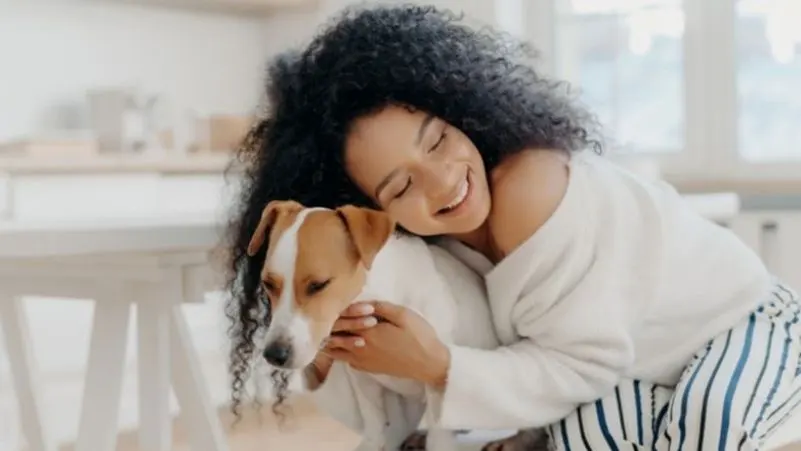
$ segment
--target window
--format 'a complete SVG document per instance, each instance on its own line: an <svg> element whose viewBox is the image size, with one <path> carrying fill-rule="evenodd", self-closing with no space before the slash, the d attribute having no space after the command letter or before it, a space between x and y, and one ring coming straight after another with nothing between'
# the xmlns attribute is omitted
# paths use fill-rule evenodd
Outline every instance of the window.
<svg viewBox="0 0 801 451"><path fill-rule="evenodd" d="M568 81L579 90L579 97L598 117L604 130L608 153L626 154L657 163L663 175L670 181L696 186L736 186L741 183L801 180L801 0L535 0L527 3L526 27L529 38L548 55L549 74Z"/></svg>
<svg viewBox="0 0 801 451"><path fill-rule="evenodd" d="M738 124L739 153L746 161L767 162L792 159L801 160L801 3L797 0L739 0L736 5L736 17L735 22L737 66Z"/></svg>
<svg viewBox="0 0 801 451"><path fill-rule="evenodd" d="M680 0L557 0L559 4L555 29L557 75L571 81L579 90L581 99L597 116L604 129L610 151L661 153L679 151L684 147L683 44L684 16Z"/></svg>

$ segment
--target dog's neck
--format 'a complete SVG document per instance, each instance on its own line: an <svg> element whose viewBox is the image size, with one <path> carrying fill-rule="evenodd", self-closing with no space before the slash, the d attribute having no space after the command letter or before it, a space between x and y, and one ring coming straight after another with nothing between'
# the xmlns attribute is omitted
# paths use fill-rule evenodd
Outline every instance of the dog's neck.
<svg viewBox="0 0 801 451"><path fill-rule="evenodd" d="M453 332L456 305L446 284L437 270L427 244L420 239L393 236L377 255L371 269L368 273L364 287L353 302L380 300L396 303L417 312L428 321L443 340L449 340Z"/></svg>

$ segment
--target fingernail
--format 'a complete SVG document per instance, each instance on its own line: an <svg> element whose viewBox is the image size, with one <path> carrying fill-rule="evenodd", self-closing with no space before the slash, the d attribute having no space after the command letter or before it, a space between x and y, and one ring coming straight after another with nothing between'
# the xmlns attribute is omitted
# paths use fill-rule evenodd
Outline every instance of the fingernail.
<svg viewBox="0 0 801 451"><path fill-rule="evenodd" d="M357 347L364 347L365 345L365 340L360 338L355 340L354 345Z"/></svg>
<svg viewBox="0 0 801 451"><path fill-rule="evenodd" d="M360 304L358 308L358 312L364 315L368 315L373 313L374 311L374 307L370 304Z"/></svg>
<svg viewBox="0 0 801 451"><path fill-rule="evenodd" d="M319 349L324 349L328 344L330 340L329 338L326 338L322 340L320 344Z"/></svg>
<svg viewBox="0 0 801 451"><path fill-rule="evenodd" d="M369 317L365 319L364 319L363 323L365 327L371 327L376 325L377 323L377 319L374 317Z"/></svg>

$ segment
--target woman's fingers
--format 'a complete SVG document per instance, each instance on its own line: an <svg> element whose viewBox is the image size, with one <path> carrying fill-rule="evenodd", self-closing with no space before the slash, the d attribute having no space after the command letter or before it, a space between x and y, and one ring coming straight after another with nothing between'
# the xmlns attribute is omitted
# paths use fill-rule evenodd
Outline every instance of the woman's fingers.
<svg viewBox="0 0 801 451"><path fill-rule="evenodd" d="M359 336L349 336L336 335L328 337L325 349L325 353L334 358L333 352L342 351L348 351L361 348L365 346L365 339Z"/></svg>
<svg viewBox="0 0 801 451"><path fill-rule="evenodd" d="M340 316L345 317L358 317L372 315L375 309L371 303L365 302L359 302L352 304L343 311Z"/></svg>
<svg viewBox="0 0 801 451"><path fill-rule="evenodd" d="M385 301L375 300L371 301L362 301L350 305L340 316L342 318L350 318L362 316L373 316L380 318L380 322L388 322L400 326L405 325L409 320L409 310L405 307L401 305Z"/></svg>
<svg viewBox="0 0 801 451"><path fill-rule="evenodd" d="M328 356L334 361L342 361L347 362L350 354L346 351L342 350L326 350L325 353Z"/></svg>
<svg viewBox="0 0 801 451"><path fill-rule="evenodd" d="M375 314L383 320L398 326L405 326L409 321L410 311L405 307L401 305L384 301L374 301L372 304Z"/></svg>
<svg viewBox="0 0 801 451"><path fill-rule="evenodd" d="M376 318L372 316L367 316L363 317L341 317L334 323L332 332L347 332L360 331L375 326L378 322Z"/></svg>

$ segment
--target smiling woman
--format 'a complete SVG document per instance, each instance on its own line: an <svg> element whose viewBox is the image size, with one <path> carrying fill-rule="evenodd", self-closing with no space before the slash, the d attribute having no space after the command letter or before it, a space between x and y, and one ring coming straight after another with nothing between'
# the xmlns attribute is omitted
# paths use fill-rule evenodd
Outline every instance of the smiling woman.
<svg viewBox="0 0 801 451"><path fill-rule="evenodd" d="M467 233L478 229L485 220L490 210L489 189L481 155L469 138L458 129L433 115L400 107L391 106L354 122L344 149L346 166L354 181L363 191L373 193L373 201L399 221L405 229L417 235L425 236L442 235L448 233ZM373 149L383 149L379 156Z"/></svg>
<svg viewBox="0 0 801 451"><path fill-rule="evenodd" d="M242 255L268 201L288 198L309 206L336 208L348 203L382 209L409 233L425 236L482 275L499 347L489 350L446 343L420 314L396 304L392 318L377 310L375 314L395 325L389 329L381 323L340 336L313 359L321 390L337 390L325 375L329 357L361 371L409 379L427 385L433 425L446 429L548 429L554 449L683 449L684 442L697 449L759 449L798 400L801 304L795 293L773 278L757 255L730 231L699 216L670 185L634 174L589 151L601 148L590 133L593 124L555 84L537 74L526 48L486 30L472 30L450 14L429 7L389 6L350 10L320 32L304 51L274 62L268 89L272 108L252 134L243 154L251 156L241 214L233 228L232 295L234 397L238 402L254 349L253 334L281 314L258 309L259 271L266 253ZM423 306L440 302L431 292L421 295Z"/></svg>
<svg viewBox="0 0 801 451"><path fill-rule="evenodd" d="M271 63L267 88L269 111L249 134L239 154L246 166L241 202L231 225L230 285L233 296L228 315L234 320L232 369L235 381L234 398L240 400L253 351L252 338L265 321L258 313L259 270L265 253L249 257L245 251L265 205L274 199L293 199L303 204L333 208L347 204L386 209L406 231L430 237L445 233L475 233L475 226L484 222L489 209L487 175L507 156L532 148L570 154L587 149L600 151L591 116L572 102L563 84L543 78L533 67L533 49L489 30L474 30L452 13L422 6L399 8L348 8L331 22L330 29L316 36L302 52L285 52ZM462 205L452 205L466 186L468 192ZM486 239L482 233L471 241L484 248Z"/></svg>
<svg viewBox="0 0 801 451"><path fill-rule="evenodd" d="M239 154L246 167L241 201L230 228L231 252L229 285L233 296L227 313L233 321L231 370L233 374L235 409L242 397L254 349L253 337L267 319L259 315L259 272L265 252L248 257L246 249L264 208L272 199L293 199L303 204L333 208L347 204L386 209L405 231L430 237L450 232L463 235L477 247L487 247L485 231L474 227L485 222L489 209L488 176L506 157L531 148L566 154L586 150L601 151L591 115L573 103L563 84L542 77L533 67L534 49L488 29L474 30L453 13L426 6L347 8L301 52L288 51L275 59L269 67L267 91L269 108L264 117L249 134ZM465 189L467 193L460 205L453 205Z"/></svg>

